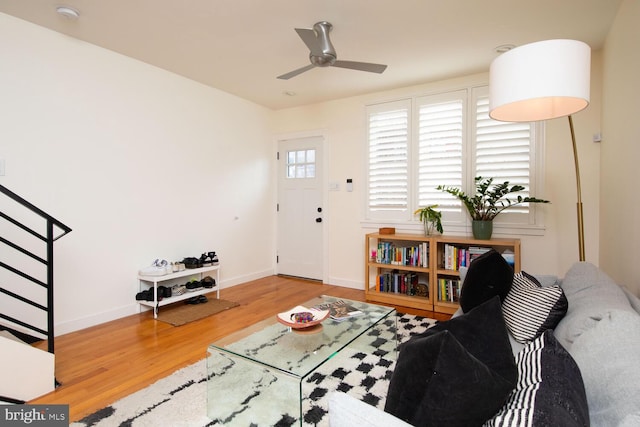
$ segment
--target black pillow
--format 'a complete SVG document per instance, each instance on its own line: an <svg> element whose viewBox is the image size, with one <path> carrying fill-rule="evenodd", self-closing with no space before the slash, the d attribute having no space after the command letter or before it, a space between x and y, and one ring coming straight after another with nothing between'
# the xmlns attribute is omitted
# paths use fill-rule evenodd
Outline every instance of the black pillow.
<svg viewBox="0 0 640 427"><path fill-rule="evenodd" d="M486 422L485 427L513 426L516 419L521 422L516 425L529 427L556 426L570 427L586 426L590 424L586 395L583 380L578 366L572 357L556 339L550 329L523 348L516 357L519 375L517 386L500 412Z"/></svg>
<svg viewBox="0 0 640 427"><path fill-rule="evenodd" d="M496 250L491 249L478 257L470 263L468 270L465 277L461 291L460 300L460 306L465 313L495 296L499 296L501 301L504 301L512 285L514 273L512 268L502 256Z"/></svg>
<svg viewBox="0 0 640 427"><path fill-rule="evenodd" d="M401 344L398 360L390 382L385 407L385 411L413 425L444 426L465 426L480 425L500 409L516 384L517 371L501 310L500 299L496 297L465 314L439 324Z"/></svg>

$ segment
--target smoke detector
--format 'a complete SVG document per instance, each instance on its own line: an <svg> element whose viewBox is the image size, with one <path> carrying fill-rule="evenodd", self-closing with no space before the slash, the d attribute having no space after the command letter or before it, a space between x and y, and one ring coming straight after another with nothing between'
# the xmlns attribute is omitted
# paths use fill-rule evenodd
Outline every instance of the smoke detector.
<svg viewBox="0 0 640 427"><path fill-rule="evenodd" d="M80 15L79 11L74 8L67 6L57 6L56 8L56 12L60 15L68 19L70 19L74 20L78 19Z"/></svg>

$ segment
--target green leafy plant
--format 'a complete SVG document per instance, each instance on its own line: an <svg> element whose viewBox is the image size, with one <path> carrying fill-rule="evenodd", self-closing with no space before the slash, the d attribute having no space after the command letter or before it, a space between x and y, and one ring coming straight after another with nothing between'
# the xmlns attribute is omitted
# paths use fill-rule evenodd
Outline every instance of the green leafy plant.
<svg viewBox="0 0 640 427"><path fill-rule="evenodd" d="M414 215L419 215L419 219L425 226L425 231L434 227L440 233L443 233L443 229L441 223L442 213L434 209L438 207L438 205L431 205L415 210ZM433 227L428 227L431 223Z"/></svg>
<svg viewBox="0 0 640 427"><path fill-rule="evenodd" d="M437 189L448 193L461 200L473 220L491 221L500 213L504 210L523 203L550 203L550 201L541 199L534 197L523 197L519 195L514 199L510 199L506 197L508 194L515 193L522 191L524 187L520 185L512 185L507 181L501 183L493 184L494 178L484 178L480 176L475 177L476 194L472 196L468 195L458 188L439 185Z"/></svg>

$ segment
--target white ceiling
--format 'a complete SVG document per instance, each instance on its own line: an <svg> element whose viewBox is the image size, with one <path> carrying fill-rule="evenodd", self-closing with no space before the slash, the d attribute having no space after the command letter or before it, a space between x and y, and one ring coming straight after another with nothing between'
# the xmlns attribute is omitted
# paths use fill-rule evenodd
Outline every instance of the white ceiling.
<svg viewBox="0 0 640 427"><path fill-rule="evenodd" d="M485 71L496 54L494 48L503 44L517 45L553 38L570 38L584 41L594 49L601 48L621 0L261 0L0 0L0 11L156 66L273 109L279 109L416 84ZM293 28L311 28L315 22L324 20L334 24L331 37L339 59L387 64L388 68L382 75L338 68L316 68L287 81L276 79L277 76L308 64L308 50ZM76 8L82 14L76 21L57 15L55 7L62 4ZM296 96L287 96L284 92L294 92Z"/></svg>

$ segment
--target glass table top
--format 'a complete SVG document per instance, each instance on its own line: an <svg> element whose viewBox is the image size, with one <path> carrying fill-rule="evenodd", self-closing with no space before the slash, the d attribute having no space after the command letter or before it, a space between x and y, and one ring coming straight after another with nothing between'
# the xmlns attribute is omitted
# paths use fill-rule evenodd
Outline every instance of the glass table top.
<svg viewBox="0 0 640 427"><path fill-rule="evenodd" d="M209 351L220 351L244 358L297 377L303 377L361 336L395 312L395 308L327 296L321 296L299 305L309 308L342 301L353 307L361 313L339 321L327 317L320 326L306 329L294 329L278 322L275 315L213 343L209 347Z"/></svg>

